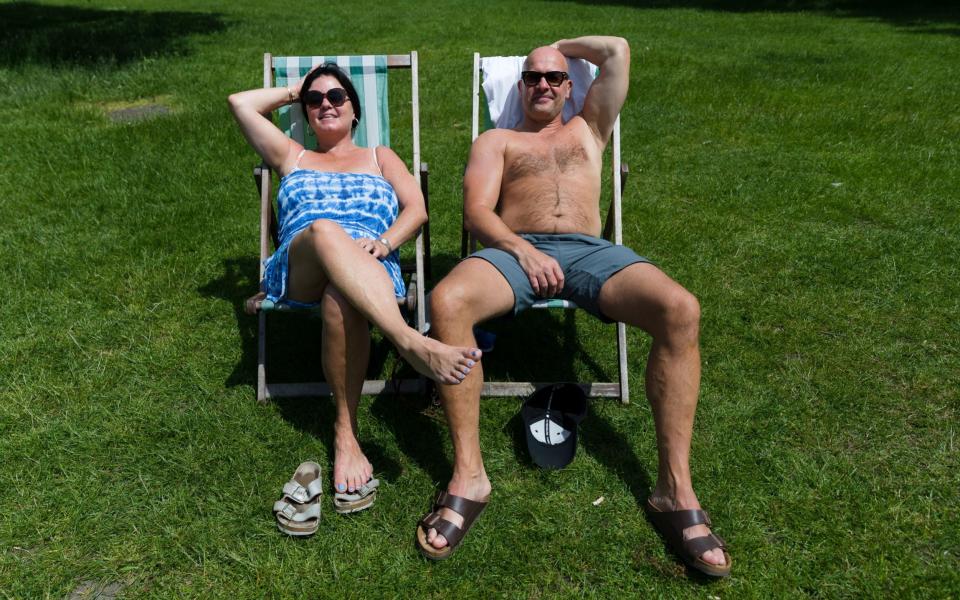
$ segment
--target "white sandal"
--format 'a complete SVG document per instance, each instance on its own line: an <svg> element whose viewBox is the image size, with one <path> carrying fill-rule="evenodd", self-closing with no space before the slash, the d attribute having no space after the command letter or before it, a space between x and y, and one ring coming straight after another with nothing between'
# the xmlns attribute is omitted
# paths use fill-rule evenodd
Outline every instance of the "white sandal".
<svg viewBox="0 0 960 600"><path fill-rule="evenodd" d="M371 478L362 487L353 492L339 492L335 494L334 501L335 511L339 514L347 514L363 510L370 507L374 502L379 484L378 479Z"/></svg>
<svg viewBox="0 0 960 600"><path fill-rule="evenodd" d="M297 537L304 537L312 535L318 530L321 511L320 500L322 493L321 471L318 463L307 461L301 464L294 473L291 479L283 486L281 499L274 503L273 509L278 529L285 534Z"/></svg>

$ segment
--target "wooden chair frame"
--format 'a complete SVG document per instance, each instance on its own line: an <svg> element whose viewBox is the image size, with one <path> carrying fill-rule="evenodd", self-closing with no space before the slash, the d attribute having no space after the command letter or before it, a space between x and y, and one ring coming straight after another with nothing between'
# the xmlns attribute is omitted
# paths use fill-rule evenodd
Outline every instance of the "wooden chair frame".
<svg viewBox="0 0 960 600"><path fill-rule="evenodd" d="M626 164L621 164L620 149L620 121L618 117L613 130L611 145L612 167L612 197L603 230L603 237L618 245L622 244L622 191L630 171ZM620 321L616 325L616 337L618 353L618 368L619 380L614 382L582 382L578 383L589 397L618 397L623 404L629 403L629 386L627 360L626 325ZM512 397L528 395L551 382L501 382L485 381L481 395L489 397ZM481 57L479 53L474 53L472 101L472 140L476 140L479 134L480 121L481 69ZM476 241L464 225L462 229L461 257L465 257L476 250ZM537 302L532 308L558 308L573 309L577 308L572 302L553 299Z"/></svg>

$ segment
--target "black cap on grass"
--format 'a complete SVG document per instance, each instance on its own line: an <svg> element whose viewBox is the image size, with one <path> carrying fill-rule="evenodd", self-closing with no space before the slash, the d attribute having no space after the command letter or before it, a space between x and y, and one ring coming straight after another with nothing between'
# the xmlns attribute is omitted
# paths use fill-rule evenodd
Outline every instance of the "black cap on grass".
<svg viewBox="0 0 960 600"><path fill-rule="evenodd" d="M535 464L546 469L561 469L573 460L576 450L578 425L586 415L586 395L579 385L571 383L556 383L536 390L524 403L521 414L524 425L528 449Z"/></svg>

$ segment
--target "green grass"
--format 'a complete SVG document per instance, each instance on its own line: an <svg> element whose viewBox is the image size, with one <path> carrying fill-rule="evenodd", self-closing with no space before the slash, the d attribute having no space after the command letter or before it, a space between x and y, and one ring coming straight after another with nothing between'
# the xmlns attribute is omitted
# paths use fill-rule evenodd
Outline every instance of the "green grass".
<svg viewBox="0 0 960 600"><path fill-rule="evenodd" d="M911 10L864 2L737 2L733 11L718 2L456 2L296 6L292 20L268 2L0 3L0 273L5 289L0 328L0 597L58 597L115 583L125 597L652 597L953 597L960 596L958 458L960 187L960 11L932 1ZM314 457L330 472L332 403L318 399L255 403L255 321L240 314L238 305L256 287L257 201L249 170L256 162L226 110L226 95L259 84L262 53L420 51L423 160L430 164L433 249L438 275L451 268L459 252L460 178L469 144L471 53L520 54L538 44L585 33L622 34L632 45L631 90L623 113L624 157L632 172L625 191L625 241L699 296L702 306L703 384L693 447L693 475L699 497L733 550L734 577L711 585L692 577L666 550L639 510L656 475L655 442L641 381L649 339L629 333L632 403L592 402L576 461L559 473L541 473L528 461L517 416L520 400L484 400L480 417L486 465L495 488L493 502L452 561L428 565L412 548L414 525L449 474L451 450L442 413L423 398L367 398L360 409L362 441L384 485L375 509L345 519L334 514L326 496L320 532L308 542L286 539L273 526L269 507L299 461ZM537 314L496 328L500 346L484 363L497 376L563 380L614 376L611 330L585 317ZM279 315L274 327L291 360L280 376L315 375L317 328ZM172 112L149 120L114 124L104 110L158 97ZM370 371L387 371L394 358L381 347Z"/></svg>

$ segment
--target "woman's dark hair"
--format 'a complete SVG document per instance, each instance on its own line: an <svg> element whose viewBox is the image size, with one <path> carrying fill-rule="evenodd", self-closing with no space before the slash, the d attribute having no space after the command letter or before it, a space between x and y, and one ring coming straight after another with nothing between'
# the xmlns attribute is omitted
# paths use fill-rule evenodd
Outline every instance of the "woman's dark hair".
<svg viewBox="0 0 960 600"><path fill-rule="evenodd" d="M355 113L355 119L352 125L352 130L356 128L361 117L361 108L358 94L349 77L339 66L331 62L326 62L308 74L303 83L299 94L301 107L304 115L307 115L307 106L304 98L305 94L316 79L322 76L331 76L336 78L340 84L345 90L349 98Z"/></svg>

